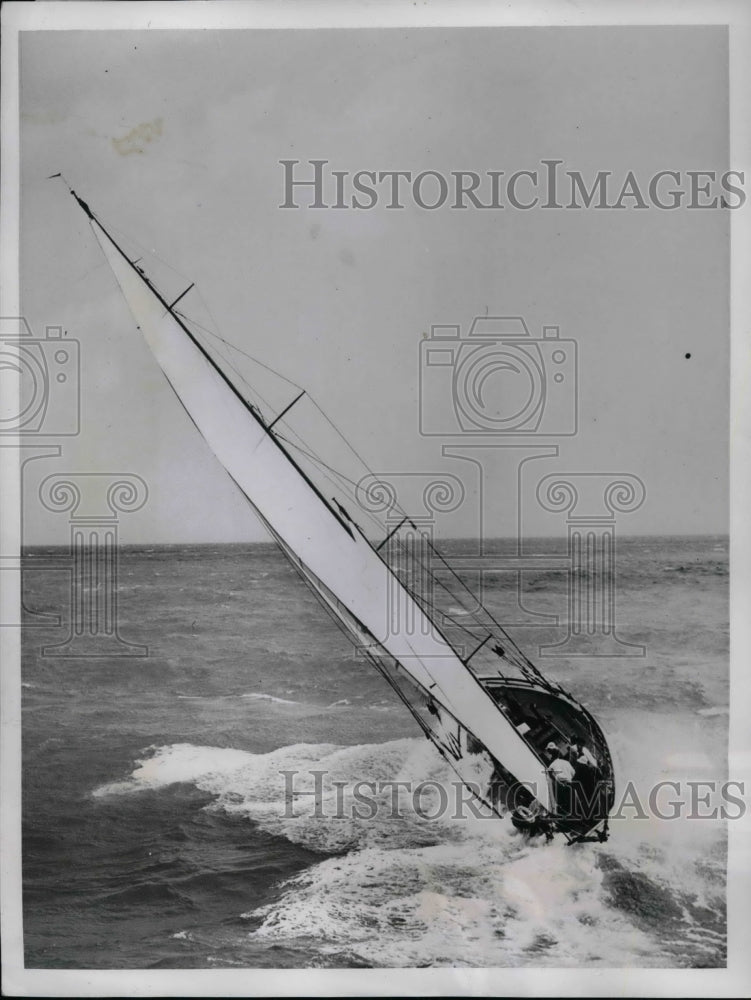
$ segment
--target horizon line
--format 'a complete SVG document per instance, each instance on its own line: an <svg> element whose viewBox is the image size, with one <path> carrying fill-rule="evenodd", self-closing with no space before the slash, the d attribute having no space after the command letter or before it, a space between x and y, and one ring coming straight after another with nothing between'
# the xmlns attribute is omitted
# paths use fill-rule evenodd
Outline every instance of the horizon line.
<svg viewBox="0 0 751 1000"><path fill-rule="evenodd" d="M190 546L278 545L274 539L262 539L208 540L184 540L174 541L152 540L120 542L116 548L137 548L155 546L167 547ZM498 535L483 537L477 535L433 536L434 542L495 541L525 542L536 541L555 541L568 542L566 535L533 535L525 536L521 539L515 535ZM688 533L682 532L666 533L662 531L651 533L622 533L617 536L616 541L630 539L721 539L730 540L729 532ZM39 548L70 549L69 544L56 542L33 542L21 544L21 551Z"/></svg>

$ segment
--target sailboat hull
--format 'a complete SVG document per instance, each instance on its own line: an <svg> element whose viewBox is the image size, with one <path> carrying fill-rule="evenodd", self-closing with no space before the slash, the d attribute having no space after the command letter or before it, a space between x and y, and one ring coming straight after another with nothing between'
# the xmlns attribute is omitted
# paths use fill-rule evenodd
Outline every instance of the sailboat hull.
<svg viewBox="0 0 751 1000"><path fill-rule="evenodd" d="M587 838L597 832L606 834L608 816L614 805L615 788L613 766L606 740L594 717L569 694L541 683L497 677L480 681L498 706L499 724L512 724L535 752L544 757L546 747L552 742L564 754L571 745L585 746L594 764L575 765L574 781L567 785L552 780L553 803L551 810L543 810L527 783L521 781L462 723L434 701L429 690L423 689L394 661L384 656L371 660L408 707L428 738L433 742L465 786L471 790L474 796L499 816L509 815L517 829L532 835L561 832L571 841Z"/></svg>
<svg viewBox="0 0 751 1000"><path fill-rule="evenodd" d="M584 837L606 824L615 799L615 785L614 770L607 742L599 725L589 711L563 688L504 678L500 680L485 680L484 685L506 717L538 753L545 754L547 746L555 744L556 753L569 756L569 748L577 746L578 751L569 757L575 774L571 782L553 781L555 801L555 828L571 838Z"/></svg>
<svg viewBox="0 0 751 1000"><path fill-rule="evenodd" d="M460 778L494 812L523 807L571 838L582 837L606 818L613 799L612 766L604 737L589 713L568 694L549 685L534 668L523 669L526 680L510 681L503 677L481 678L469 667L417 599L336 500L328 500L283 445L273 428L241 393L218 362L174 310L143 272L130 260L82 200L72 192L84 210L141 332L174 392L213 453L324 606L391 685ZM575 795L555 781L545 764L545 747L553 740L562 752L569 742L586 743L594 757L588 776L586 808L583 812Z"/></svg>

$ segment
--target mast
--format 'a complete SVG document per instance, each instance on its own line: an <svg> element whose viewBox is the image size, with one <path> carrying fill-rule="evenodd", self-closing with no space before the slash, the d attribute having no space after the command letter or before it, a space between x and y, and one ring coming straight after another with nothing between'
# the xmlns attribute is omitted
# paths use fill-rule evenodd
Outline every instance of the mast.
<svg viewBox="0 0 751 1000"><path fill-rule="evenodd" d="M129 258L85 202L71 188L71 193L84 211L135 320L175 394L214 454L289 557L299 565L310 583L315 579L330 599L340 603L350 616L415 682L483 744L490 755L520 782L526 784L545 809L552 812L550 789L543 762L503 714L435 625L343 509L329 502L285 448L258 411L242 394L146 275ZM414 634L387 628L394 596L415 625Z"/></svg>

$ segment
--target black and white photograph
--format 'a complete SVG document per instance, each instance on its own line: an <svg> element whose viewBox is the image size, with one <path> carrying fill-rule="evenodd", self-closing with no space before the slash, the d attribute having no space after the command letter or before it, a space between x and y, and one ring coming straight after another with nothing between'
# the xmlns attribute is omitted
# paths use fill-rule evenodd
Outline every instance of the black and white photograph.
<svg viewBox="0 0 751 1000"><path fill-rule="evenodd" d="M460 4L84 3L4 4L0 460L2 464L2 925L6 995L355 995L734 996L748 992L750 896L749 423L749 7L742 4Z"/></svg>

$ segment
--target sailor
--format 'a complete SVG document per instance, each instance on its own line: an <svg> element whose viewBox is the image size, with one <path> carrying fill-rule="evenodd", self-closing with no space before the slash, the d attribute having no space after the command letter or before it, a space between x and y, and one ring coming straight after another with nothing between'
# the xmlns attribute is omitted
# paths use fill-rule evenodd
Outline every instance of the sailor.
<svg viewBox="0 0 751 1000"><path fill-rule="evenodd" d="M552 758L547 769L554 779L555 793L556 802L559 813L568 814L571 809L571 787L575 773L572 764L561 753L556 744L551 741L545 749L550 752Z"/></svg>
<svg viewBox="0 0 751 1000"><path fill-rule="evenodd" d="M586 745L580 742L572 744L571 748L570 760L574 767L576 780L588 782L593 776L597 768L597 763L595 758Z"/></svg>
<svg viewBox="0 0 751 1000"><path fill-rule="evenodd" d="M564 757L553 743L554 756L548 766L548 770L558 782L569 784L574 780L575 772L571 762ZM547 750L551 745L549 744Z"/></svg>
<svg viewBox="0 0 751 1000"><path fill-rule="evenodd" d="M576 755L574 759L575 764L595 768L597 767L596 759L586 746L581 742L576 749Z"/></svg>
<svg viewBox="0 0 751 1000"><path fill-rule="evenodd" d="M572 745L572 762L574 766L576 789L582 807L591 811L593 807L590 803L595 790L597 770L597 762L593 755L583 743ZM594 809L598 810L599 806L595 804Z"/></svg>

